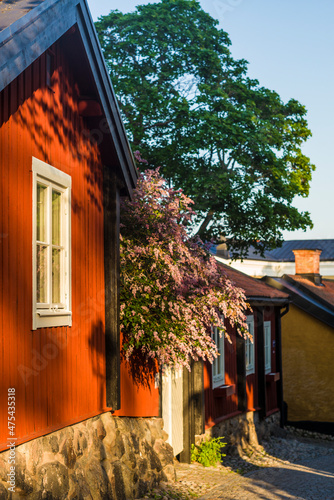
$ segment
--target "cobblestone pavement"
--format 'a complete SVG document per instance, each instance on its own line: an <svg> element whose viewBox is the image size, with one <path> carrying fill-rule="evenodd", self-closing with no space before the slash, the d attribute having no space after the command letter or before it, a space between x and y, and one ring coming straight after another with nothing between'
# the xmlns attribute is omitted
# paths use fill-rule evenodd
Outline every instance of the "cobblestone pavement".
<svg viewBox="0 0 334 500"><path fill-rule="evenodd" d="M272 437L268 442L264 442L261 447L254 449L249 447L242 456L227 456L222 466L205 468L198 464L176 464L177 479L175 483L163 483L144 498L168 500L173 499L187 500L195 498L199 500L254 500L258 499L273 500L334 500L334 441L301 437L288 432L285 437L277 438Z"/></svg>
<svg viewBox="0 0 334 500"><path fill-rule="evenodd" d="M331 456L324 456L311 460L307 460L302 464L288 464L283 467L277 467L267 468L250 473L236 481L229 483L220 485L209 493L200 497L203 500L216 500L220 499L229 500L235 499L240 500L253 500L257 499L276 500L280 499L309 500L327 500L334 499L334 454Z"/></svg>

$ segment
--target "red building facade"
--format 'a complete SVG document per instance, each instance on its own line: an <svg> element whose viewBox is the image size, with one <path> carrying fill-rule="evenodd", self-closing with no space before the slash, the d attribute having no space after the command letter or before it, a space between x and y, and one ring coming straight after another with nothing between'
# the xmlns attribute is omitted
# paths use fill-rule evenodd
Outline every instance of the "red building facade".
<svg viewBox="0 0 334 500"><path fill-rule="evenodd" d="M37 7L21 11L13 6L0 17L1 61L6 61L0 68L0 296L1 408L7 408L7 389L15 389L15 435L16 445L107 411L119 409L123 399L127 413L136 416L159 415L159 397L154 387L139 388L127 373L125 364L120 362L119 316L117 292L119 270L118 247L119 221L119 196L130 196L136 182L136 170L89 13L85 2L36 2ZM6 450L8 435L7 419L0 419L0 450ZM145 393L152 404L143 405L143 397ZM124 382L120 383L122 370Z"/></svg>
<svg viewBox="0 0 334 500"><path fill-rule="evenodd" d="M282 313L288 302L288 295L273 289L261 282L227 266L222 265L222 270L235 285L244 290L250 308L246 313L248 326L254 342L241 338L230 324L226 325L230 341L226 338L222 339L223 345L221 355L223 359L220 366L224 372L221 378L221 383L215 381L213 366L207 362L204 366L205 420L206 429L218 423L246 412L259 412L263 418L281 409L282 402L281 397L280 319Z"/></svg>

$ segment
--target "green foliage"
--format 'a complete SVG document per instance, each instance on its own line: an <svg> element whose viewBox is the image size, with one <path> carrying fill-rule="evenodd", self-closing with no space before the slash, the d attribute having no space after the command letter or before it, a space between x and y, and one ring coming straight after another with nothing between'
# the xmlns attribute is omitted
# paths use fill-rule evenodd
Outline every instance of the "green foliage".
<svg viewBox="0 0 334 500"><path fill-rule="evenodd" d="M133 149L138 149L151 167L161 166L162 175L176 188L182 188L195 202L198 233L202 238L226 236L231 250L243 254L251 244L261 250L274 247L282 240L282 230L306 229L313 226L308 212L300 213L292 204L295 196L308 196L313 167L309 158L302 153L301 147L311 134L307 124L305 107L293 98L285 104L276 92L261 86L258 81L247 76L247 61L233 59L229 49L230 41L226 32L217 28L217 22L194 0L161 0L161 2L138 6L135 12L124 14L116 10L100 18L96 27Z"/></svg>
<svg viewBox="0 0 334 500"><path fill-rule="evenodd" d="M227 456L221 453L221 449L227 444L222 442L223 438L219 437L217 438L210 438L212 439L202 441L199 445L192 444L191 449L191 461L199 463L206 467L211 466L216 466L218 462L222 463L222 457Z"/></svg>
<svg viewBox="0 0 334 500"><path fill-rule="evenodd" d="M217 348L211 336L211 326L217 327L222 334L228 337L224 323L224 317L241 335L247 332L244 313L247 307L243 291L234 286L226 277L215 259L206 252L198 238L188 236L186 229L193 216L192 201L181 192L168 188L165 180L160 176L158 171L149 170L145 174L141 174L132 200L121 200L121 230L120 253L121 272L120 311L121 327L124 342L123 346L127 359L139 353L147 359L159 361L159 365L184 366L190 369L189 362L191 358L212 360L217 354Z"/></svg>

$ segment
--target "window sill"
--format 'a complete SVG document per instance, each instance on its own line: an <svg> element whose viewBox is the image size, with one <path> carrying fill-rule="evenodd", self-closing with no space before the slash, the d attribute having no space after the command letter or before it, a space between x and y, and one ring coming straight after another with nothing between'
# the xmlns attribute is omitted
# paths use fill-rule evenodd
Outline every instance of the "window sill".
<svg viewBox="0 0 334 500"><path fill-rule="evenodd" d="M73 312L60 309L54 311L52 310L38 310L36 314L41 317L48 317L67 316L71 316Z"/></svg>
<svg viewBox="0 0 334 500"><path fill-rule="evenodd" d="M56 327L63 326L72 326L72 311L60 310L56 312L49 310L38 310L34 316L33 326L33 330L40 328Z"/></svg>
<svg viewBox="0 0 334 500"><path fill-rule="evenodd" d="M280 373L278 372L274 373L267 373L266 376L266 382L278 382L276 381L280 380Z"/></svg>
<svg viewBox="0 0 334 500"><path fill-rule="evenodd" d="M232 395L235 394L235 385L224 385L226 386L221 386L214 389L213 388L213 392L214 398L216 398L227 397Z"/></svg>

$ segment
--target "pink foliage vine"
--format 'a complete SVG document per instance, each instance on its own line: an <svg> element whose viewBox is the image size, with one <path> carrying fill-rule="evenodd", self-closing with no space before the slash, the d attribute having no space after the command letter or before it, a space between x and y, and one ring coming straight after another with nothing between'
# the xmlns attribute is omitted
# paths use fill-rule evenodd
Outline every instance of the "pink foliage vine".
<svg viewBox="0 0 334 500"><path fill-rule="evenodd" d="M157 170L148 170L140 176L132 201L126 200L121 203L121 326L123 334L125 355L129 359L134 351L141 351L146 358L157 359L161 364L189 367L190 358L212 360L217 354L216 347L211 337L211 328L217 325L222 335L226 334L223 317L236 327L240 335L248 335L243 312L246 308L244 293L232 284L217 266L216 260L205 251L200 241L188 235L187 228L194 214L191 206L193 202L182 191L169 188Z"/></svg>

